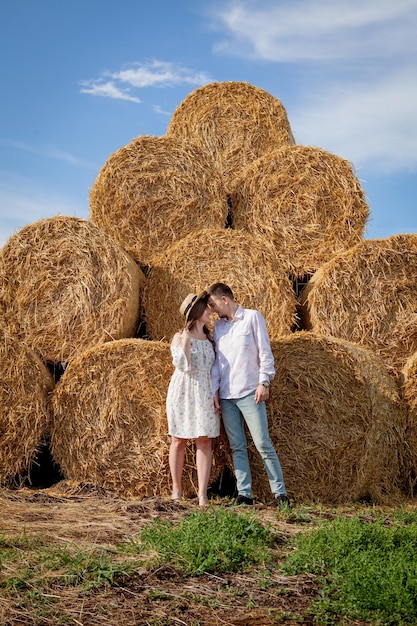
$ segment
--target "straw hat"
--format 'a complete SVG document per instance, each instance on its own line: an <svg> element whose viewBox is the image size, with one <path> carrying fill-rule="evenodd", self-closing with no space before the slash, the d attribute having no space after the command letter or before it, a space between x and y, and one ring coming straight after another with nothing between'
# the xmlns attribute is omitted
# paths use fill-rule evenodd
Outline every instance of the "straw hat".
<svg viewBox="0 0 417 626"><path fill-rule="evenodd" d="M208 298L207 291L202 291L199 295L192 293L188 294L182 303L180 307L180 313L185 316L186 322L187 322L191 312L195 305L199 300L203 300Z"/></svg>

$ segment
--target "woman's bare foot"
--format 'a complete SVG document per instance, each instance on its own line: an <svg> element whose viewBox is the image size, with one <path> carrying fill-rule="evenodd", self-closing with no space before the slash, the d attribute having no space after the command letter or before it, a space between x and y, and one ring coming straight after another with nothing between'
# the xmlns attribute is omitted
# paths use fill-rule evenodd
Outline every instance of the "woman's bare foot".
<svg viewBox="0 0 417 626"><path fill-rule="evenodd" d="M199 507L202 508L204 508L208 506L208 497L204 495L200 495L202 496L198 496L199 503Z"/></svg>

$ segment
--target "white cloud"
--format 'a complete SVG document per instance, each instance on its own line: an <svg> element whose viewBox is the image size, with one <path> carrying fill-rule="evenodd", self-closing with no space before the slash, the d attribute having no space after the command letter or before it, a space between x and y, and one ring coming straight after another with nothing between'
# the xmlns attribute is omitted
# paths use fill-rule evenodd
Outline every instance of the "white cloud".
<svg viewBox="0 0 417 626"><path fill-rule="evenodd" d="M116 72L105 72L100 78L79 82L82 86L81 93L86 93L98 96L129 100L138 103L142 100L130 94L131 88L140 89L151 87L171 87L183 84L199 86L206 84L212 80L209 75L204 72L197 72L188 68L173 63L155 60L144 63L134 63ZM124 88L119 85L129 84L129 89ZM107 77L111 78L110 82Z"/></svg>
<svg viewBox="0 0 417 626"><path fill-rule="evenodd" d="M417 50L416 26L417 12L417 0L338 0L282 0L278 2L257 0L256 2L233 2L220 10L215 18L230 37L216 45L216 52L248 55L276 62L323 61L346 59L357 60L384 58L394 55L409 54Z"/></svg>
<svg viewBox="0 0 417 626"><path fill-rule="evenodd" d="M129 94L128 90L123 90L118 87L111 81L104 82L100 79L95 80L85 81L80 81L80 84L83 88L79 91L82 93L103 97L109 97L115 99L120 99L130 101L136 103L141 103L140 99Z"/></svg>
<svg viewBox="0 0 417 626"><path fill-rule="evenodd" d="M116 73L111 74L112 78L139 88L159 86L160 87L168 87L181 84L202 85L210 82L210 78L205 72L196 72L173 63L154 60L146 63L136 63L131 66Z"/></svg>
<svg viewBox="0 0 417 626"><path fill-rule="evenodd" d="M318 92L308 101L291 113L291 125L297 143L317 145L352 160L357 166L367 165L370 169L386 172L405 170L417 170L417 84L415 80L415 68L407 68L389 74L372 83L363 82L334 85L331 91L327 89Z"/></svg>

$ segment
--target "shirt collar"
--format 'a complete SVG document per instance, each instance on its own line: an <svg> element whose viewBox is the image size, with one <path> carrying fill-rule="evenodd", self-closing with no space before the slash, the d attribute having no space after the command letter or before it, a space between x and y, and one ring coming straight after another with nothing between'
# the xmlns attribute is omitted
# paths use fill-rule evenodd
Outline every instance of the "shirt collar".
<svg viewBox="0 0 417 626"><path fill-rule="evenodd" d="M233 318L230 320L227 321L233 321L241 319L244 317L244 311L242 307L240 306L238 306L238 307Z"/></svg>

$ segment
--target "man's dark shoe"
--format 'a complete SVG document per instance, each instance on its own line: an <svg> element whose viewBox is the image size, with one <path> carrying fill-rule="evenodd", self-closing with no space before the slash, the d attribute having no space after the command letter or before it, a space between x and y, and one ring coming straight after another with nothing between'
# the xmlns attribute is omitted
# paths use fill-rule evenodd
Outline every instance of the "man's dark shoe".
<svg viewBox="0 0 417 626"><path fill-rule="evenodd" d="M242 495L238 495L235 500L235 505L243 505L241 504L248 505L253 505L254 500L253 499L253 498Z"/></svg>
<svg viewBox="0 0 417 626"><path fill-rule="evenodd" d="M280 494L275 496L275 500L279 510L283 511L281 510L291 509L291 505L287 495Z"/></svg>

